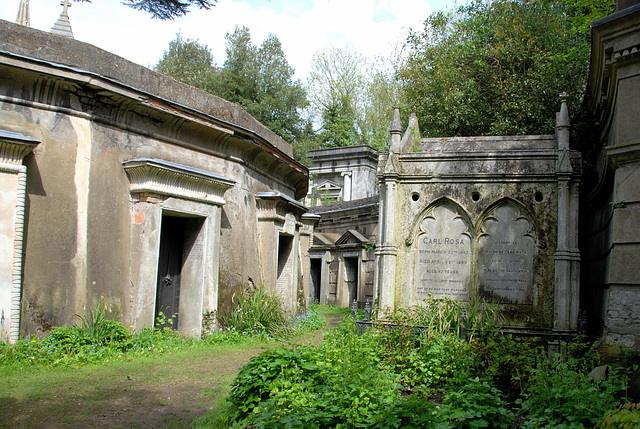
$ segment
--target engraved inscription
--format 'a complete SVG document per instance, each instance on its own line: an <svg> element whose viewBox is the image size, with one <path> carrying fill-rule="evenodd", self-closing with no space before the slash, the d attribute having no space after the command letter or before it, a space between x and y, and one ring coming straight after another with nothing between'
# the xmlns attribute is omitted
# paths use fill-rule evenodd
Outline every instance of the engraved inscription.
<svg viewBox="0 0 640 429"><path fill-rule="evenodd" d="M422 222L421 231L417 238L418 247L416 298L420 300L429 296L436 297L448 296L461 300L469 300L469 286L471 278L472 246L468 225L457 213L456 209L450 205L445 204L435 208L430 215Z"/></svg>
<svg viewBox="0 0 640 429"><path fill-rule="evenodd" d="M504 205L495 210L493 214L486 219L483 226L483 233L478 242L478 283L481 294L490 299L496 299L501 303L524 304L532 304L533 274L533 265L536 248L533 228L529 221L514 206Z"/></svg>

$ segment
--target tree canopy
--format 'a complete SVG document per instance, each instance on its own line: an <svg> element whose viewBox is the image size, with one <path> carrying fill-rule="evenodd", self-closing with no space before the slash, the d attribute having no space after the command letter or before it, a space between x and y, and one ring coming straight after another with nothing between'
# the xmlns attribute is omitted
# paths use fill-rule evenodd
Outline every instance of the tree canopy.
<svg viewBox="0 0 640 429"><path fill-rule="evenodd" d="M188 38L184 38L181 33L177 33L176 38L169 43L168 51L166 50L154 69L163 74L170 76L179 81L192 86L211 92L214 86L215 74L217 70L213 65L213 56L207 45L204 45L195 40Z"/></svg>
<svg viewBox="0 0 640 429"><path fill-rule="evenodd" d="M219 74L215 93L223 98L239 104L256 119L289 142L293 142L305 136L306 122L302 116L302 111L308 104L306 92L301 82L294 78L294 69L290 66L282 49L281 43L275 35L270 34L259 47L252 44L249 27L236 27L234 33L228 33L226 37L226 50L227 58Z"/></svg>
<svg viewBox="0 0 640 429"><path fill-rule="evenodd" d="M158 64L156 70L238 104L254 117L293 145L294 157L304 162L307 151L314 148L367 144L384 151L389 143L388 127L394 106L418 113L422 135L436 137L482 135L541 134L553 133L559 93L569 92L574 129L584 128L579 135L588 135L586 114L581 104L587 76L590 47L590 22L614 11L615 0L471 0L450 10L436 12L427 17L421 30L411 32L404 46L390 57L369 59L353 50L330 47L319 51L313 56L310 75L306 87L296 79L277 37L271 34L259 45L253 44L249 28L240 26L226 36L226 60L220 69L213 65L211 52L207 46L178 34ZM206 9L218 0L123 0L130 3L177 2L186 7L192 3Z"/></svg>
<svg viewBox="0 0 640 429"><path fill-rule="evenodd" d="M585 39L576 34L577 21L572 22L569 18L585 14L585 7L569 7L560 0L473 0L450 11L436 12L428 17L421 32L413 32L408 39L409 56L400 73L404 86L407 103L418 113L422 135L432 136L524 134L552 133L560 93L569 92L574 111L579 109L588 72L588 58L585 54ZM608 3L601 0L580 0L584 3Z"/></svg>
<svg viewBox="0 0 640 429"><path fill-rule="evenodd" d="M323 147L330 147L366 144L385 151L389 139L388 127L393 107L401 103L399 82L395 75L396 58L371 60L353 50L331 47L317 52L312 59L312 69L309 79L309 89L312 112L320 126L318 134L318 144Z"/></svg>
<svg viewBox="0 0 640 429"><path fill-rule="evenodd" d="M289 142L294 143L303 138L308 138L309 132L307 121L302 117L302 110L308 106L305 89L300 81L293 78L294 71L289 65L279 40L275 35L269 35L259 47L252 43L249 27L236 27L235 32L226 34L226 61L220 69L212 64L213 57L209 48L195 40L184 38L179 32L156 66L156 70L184 83L197 87L240 105L251 115L274 132Z"/></svg>
<svg viewBox="0 0 640 429"><path fill-rule="evenodd" d="M144 11L150 13L153 18L164 20L172 20L175 18L183 16L187 14L190 6L194 5L198 8L208 10L216 4L218 0L121 0L122 3L134 9ZM91 0L75 0L78 1L91 3Z"/></svg>

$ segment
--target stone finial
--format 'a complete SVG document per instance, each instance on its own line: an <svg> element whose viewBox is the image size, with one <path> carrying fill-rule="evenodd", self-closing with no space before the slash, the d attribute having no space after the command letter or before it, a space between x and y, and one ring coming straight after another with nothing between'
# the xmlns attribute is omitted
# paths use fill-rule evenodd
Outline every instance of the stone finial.
<svg viewBox="0 0 640 429"><path fill-rule="evenodd" d="M569 117L567 99L568 101L569 96L565 91L560 95L561 105L560 111L556 117L556 135L558 147L559 150L569 150L569 137L570 121Z"/></svg>
<svg viewBox="0 0 640 429"><path fill-rule="evenodd" d="M417 116L414 111L410 116L408 126L402 138L401 145L402 151L406 152L412 147L414 143L420 140L421 138L418 120Z"/></svg>
<svg viewBox="0 0 640 429"><path fill-rule="evenodd" d="M58 20L51 29L51 33L56 34L73 39L73 34L68 14L68 9L71 5L70 0L62 0L61 5L63 6L63 10Z"/></svg>
<svg viewBox="0 0 640 429"><path fill-rule="evenodd" d="M16 23L26 27L30 27L30 15L29 0L21 0L17 17Z"/></svg>
<svg viewBox="0 0 640 429"><path fill-rule="evenodd" d="M401 136L401 125L399 108L394 108L394 109L391 127L390 130L391 139L390 150L392 152L399 152L400 148Z"/></svg>
<svg viewBox="0 0 640 429"><path fill-rule="evenodd" d="M558 120L557 127L570 127L570 122L568 110L568 105L567 103L569 96L565 91L559 97L561 102L561 106L560 113Z"/></svg>

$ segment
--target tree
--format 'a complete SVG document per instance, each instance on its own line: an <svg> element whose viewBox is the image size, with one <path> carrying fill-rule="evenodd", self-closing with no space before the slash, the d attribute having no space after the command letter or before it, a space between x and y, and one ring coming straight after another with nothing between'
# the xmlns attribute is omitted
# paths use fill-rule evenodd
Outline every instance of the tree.
<svg viewBox="0 0 640 429"><path fill-rule="evenodd" d="M284 139L293 143L305 136L306 121L302 116L302 111L308 104L306 93L300 81L293 78L294 70L289 65L278 38L270 34L258 48L251 41L250 30L246 27L236 27L234 32L226 35L227 45L226 50L227 58L217 80L217 95L241 105L247 112Z"/></svg>
<svg viewBox="0 0 640 429"><path fill-rule="evenodd" d="M252 44L250 30L246 27L236 27L234 32L226 35L226 61L221 69L211 65L213 57L209 48L195 40L185 39L179 32L154 69L179 81L204 90L240 105L257 120L294 146L303 139L309 139L310 123L302 117L302 112L308 105L306 93L300 81L293 79L294 71L288 64L280 42L276 36L270 34L258 48ZM306 150L297 152L306 155ZM305 147L309 147L309 142L305 142Z"/></svg>
<svg viewBox="0 0 640 429"><path fill-rule="evenodd" d="M588 60L580 47L584 41L577 37L568 19L568 9L561 0L497 0L491 1L475 0L452 11L437 12L428 17L421 33L412 33L408 40L410 52L407 62L401 71L407 103L418 113L422 134L428 136L538 134L553 132L559 94L566 91L571 94L572 111L579 110L587 74Z"/></svg>
<svg viewBox="0 0 640 429"><path fill-rule="evenodd" d="M400 103L400 88L395 72L397 58L385 59L380 58L372 61L352 50L333 47L316 52L312 60L312 69L309 79L309 89L313 114L320 125L319 139L322 146L327 147L366 144L385 151L389 140L388 129L390 116L394 106Z"/></svg>
<svg viewBox="0 0 640 429"><path fill-rule="evenodd" d="M176 38L169 43L169 48L164 53L162 57L154 68L158 72L170 76L175 79L186 84L211 92L215 91L214 87L215 75L217 70L213 65L213 56L207 45L200 44L197 40L193 40L189 38L184 39L180 32L176 34Z"/></svg>
<svg viewBox="0 0 640 429"><path fill-rule="evenodd" d="M218 0L122 0L122 3L134 9L144 11L150 13L154 19L169 20L186 15L190 6L194 5L200 9L208 10L216 4ZM77 1L91 3L91 0L74 0Z"/></svg>
<svg viewBox="0 0 640 429"><path fill-rule="evenodd" d="M359 137L355 127L356 120L355 114L347 96L342 99L334 102L323 108L322 117L323 125L318 137L320 143L322 147L339 147L357 144Z"/></svg>
<svg viewBox="0 0 640 429"><path fill-rule="evenodd" d="M308 81L313 115L321 120L321 128L319 134L320 144L324 147L333 147L360 144L360 134L357 113L360 109L361 94L365 83L365 77L363 73L366 62L365 58L356 52L351 50L332 47L317 52L312 59L312 67Z"/></svg>

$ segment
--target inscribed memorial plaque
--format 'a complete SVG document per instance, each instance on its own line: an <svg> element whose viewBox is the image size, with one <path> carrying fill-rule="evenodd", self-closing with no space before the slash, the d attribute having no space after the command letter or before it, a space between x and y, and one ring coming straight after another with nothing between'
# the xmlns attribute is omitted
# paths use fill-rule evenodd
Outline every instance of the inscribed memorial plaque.
<svg viewBox="0 0 640 429"><path fill-rule="evenodd" d="M456 208L448 204L443 204L433 209L431 213L422 223L417 240L418 241L416 298L420 300L430 296L437 298L446 296L465 301L469 299L469 287L471 279L472 253L472 244L468 225L462 217L458 215Z"/></svg>
<svg viewBox="0 0 640 429"><path fill-rule="evenodd" d="M528 219L521 215L520 210L512 206L506 205L498 208L486 219L483 225L483 233L478 240L478 283L480 293L486 297L496 299L501 303L522 304L532 304L533 270L533 265L536 248L536 243L532 226Z"/></svg>

